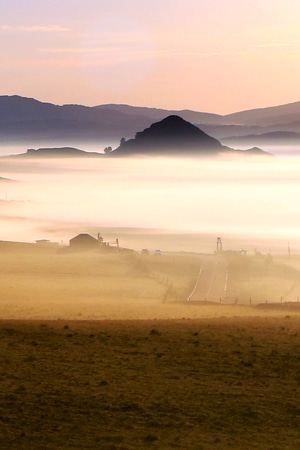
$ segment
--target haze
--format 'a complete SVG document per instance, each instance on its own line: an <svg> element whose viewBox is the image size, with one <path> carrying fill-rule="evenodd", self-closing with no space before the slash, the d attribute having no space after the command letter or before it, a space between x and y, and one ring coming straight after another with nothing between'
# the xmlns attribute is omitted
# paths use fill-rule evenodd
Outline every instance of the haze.
<svg viewBox="0 0 300 450"><path fill-rule="evenodd" d="M293 251L300 250L298 239L298 225L300 218L296 205L300 194L297 164L297 158L280 158L267 159L217 160L161 158L83 159L44 160L3 159L1 175L19 182L2 182L0 188L2 229L0 239L33 242L37 239L45 238L68 244L68 240L77 233L88 231L95 235L105 229L111 234L110 228L136 228L136 232L128 230L122 244L140 250L141 245L150 246L138 239L142 228L146 234L185 234L212 235L208 243L192 238L188 244L179 240L169 248L164 236L156 245L175 250L214 251L215 237L221 235L230 242L233 236L238 237L240 246L250 245L249 251L261 246L261 250L269 251L270 247L277 250L286 251L288 239L294 244Z"/></svg>

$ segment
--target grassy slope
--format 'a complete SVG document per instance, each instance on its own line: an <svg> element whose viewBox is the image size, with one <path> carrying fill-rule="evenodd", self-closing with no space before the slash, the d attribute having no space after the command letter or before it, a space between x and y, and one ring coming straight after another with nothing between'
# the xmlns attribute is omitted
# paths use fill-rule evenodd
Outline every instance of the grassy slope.
<svg viewBox="0 0 300 450"><path fill-rule="evenodd" d="M75 252L59 251L54 247L45 248L30 244L0 243L0 272L1 276L0 291L0 318L35 319L122 319L173 318L241 314L236 308L222 306L215 309L195 305L189 306L183 303L193 289L200 267L206 257L200 254L172 253L161 256L142 256L134 252ZM252 305L265 301L296 300L299 294L300 280L298 260L270 260L266 258L239 258L233 255L228 257L229 268L228 289L228 302L238 301L238 305L249 305L249 299L252 298ZM244 313L253 315L251 308L244 308Z"/></svg>
<svg viewBox="0 0 300 450"><path fill-rule="evenodd" d="M252 304L264 302L296 301L300 293L300 257L290 258L268 256L242 258L232 257L227 257L229 264L229 278L228 285L231 298L237 298L242 304L249 304L249 299L252 298Z"/></svg>
<svg viewBox="0 0 300 450"><path fill-rule="evenodd" d="M177 300L185 300L196 278L200 262L199 256L170 255L142 257L134 252L113 252L109 253L89 252L79 252L75 253L59 252L54 248L40 249L35 246L0 246L1 253L0 266L1 280L0 289L1 305L0 318L80 318L93 319L150 317L155 317L155 309L158 305L163 308L162 302L170 299Z"/></svg>

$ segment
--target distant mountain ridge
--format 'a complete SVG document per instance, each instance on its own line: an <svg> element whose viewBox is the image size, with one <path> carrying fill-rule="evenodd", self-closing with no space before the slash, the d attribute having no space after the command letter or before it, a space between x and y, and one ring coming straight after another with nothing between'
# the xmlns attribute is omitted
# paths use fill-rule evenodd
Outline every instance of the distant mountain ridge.
<svg viewBox="0 0 300 450"><path fill-rule="evenodd" d="M58 105L16 95L10 96L3 94L0 98L0 144L21 142L28 146L38 143L53 143L61 145L74 145L91 142L108 142L120 140L120 136L129 139L134 137L137 129L144 129L148 127L155 121L161 120L171 115L177 115L197 126L206 133L222 141L222 138L243 136L253 134L262 134L279 131L298 132L300 128L300 101L290 104L239 112L227 115L223 115L187 110L178 111L125 105L118 105L110 104L91 107L80 105Z"/></svg>
<svg viewBox="0 0 300 450"><path fill-rule="evenodd" d="M253 134L240 137L230 136L221 140L228 145L235 145L239 144L248 145L257 145L266 144L275 146L282 145L296 145L300 147L300 133L291 132L285 131L275 131L273 132L265 133L257 135L258 134Z"/></svg>

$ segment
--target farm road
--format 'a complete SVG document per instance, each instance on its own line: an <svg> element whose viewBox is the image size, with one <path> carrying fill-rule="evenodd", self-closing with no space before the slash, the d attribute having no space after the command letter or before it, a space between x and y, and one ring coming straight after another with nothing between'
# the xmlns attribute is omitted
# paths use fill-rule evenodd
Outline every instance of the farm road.
<svg viewBox="0 0 300 450"><path fill-rule="evenodd" d="M228 262L221 257L217 256L205 256L202 261L202 263L195 286L188 298L188 301L218 301L226 296L228 273Z"/></svg>

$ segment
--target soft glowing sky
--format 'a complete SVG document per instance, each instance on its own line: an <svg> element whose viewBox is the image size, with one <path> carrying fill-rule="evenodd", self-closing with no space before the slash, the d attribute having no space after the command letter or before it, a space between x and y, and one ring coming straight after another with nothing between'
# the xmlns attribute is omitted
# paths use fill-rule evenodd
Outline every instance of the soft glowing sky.
<svg viewBox="0 0 300 450"><path fill-rule="evenodd" d="M248 109L287 103L300 100L299 76L300 72L300 0L63 0L0 0L1 95L17 94L58 104L75 103L90 105L109 103L125 103L133 105L180 109L184 108L219 113L227 113Z"/></svg>

